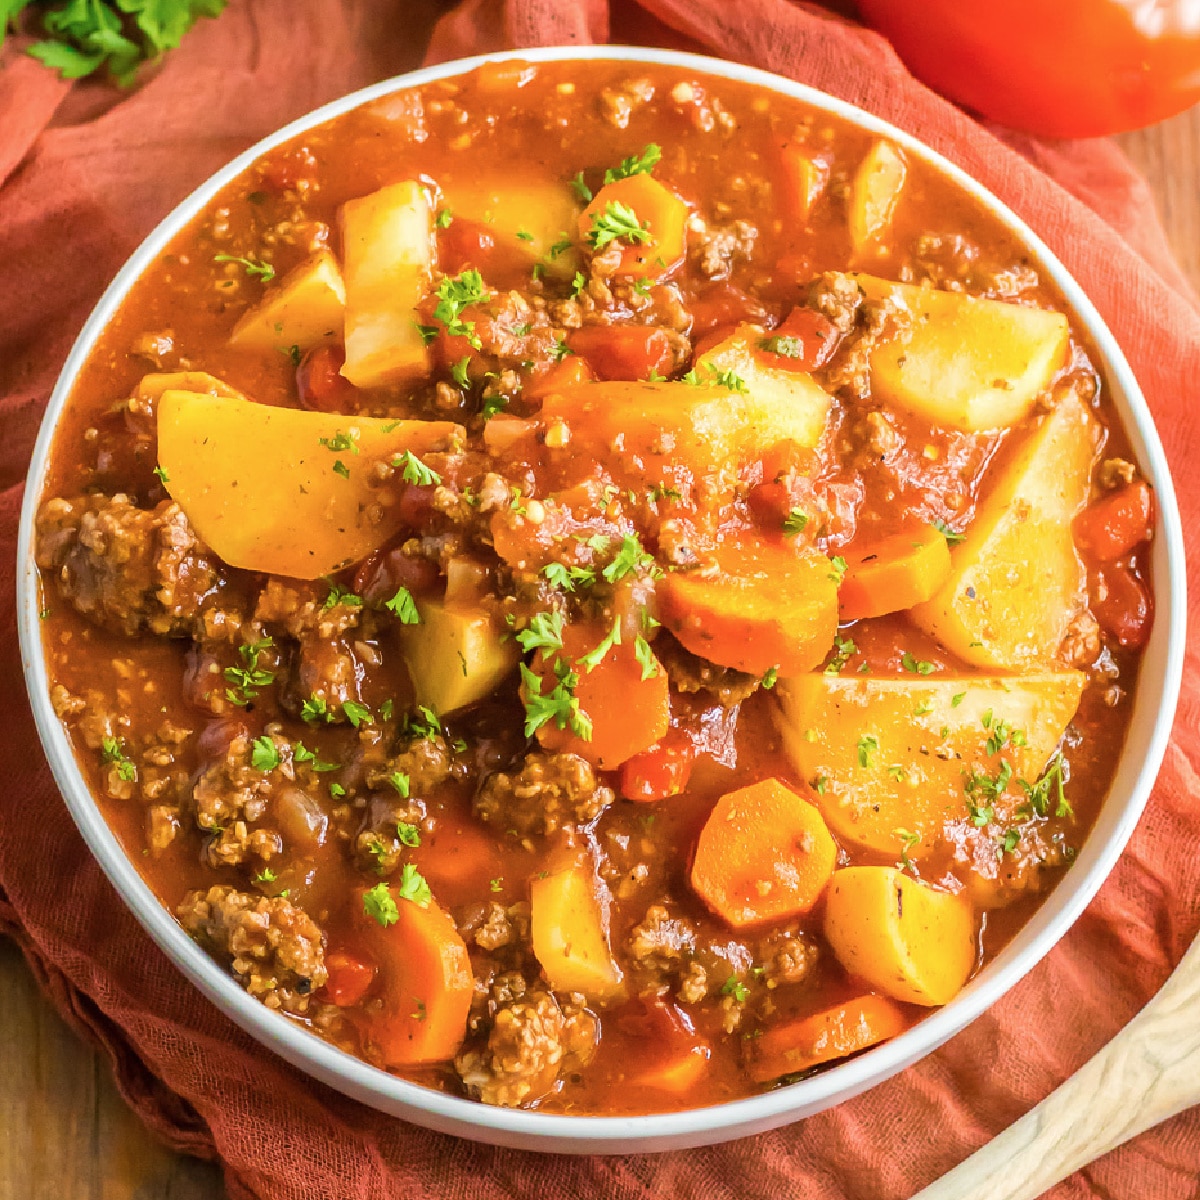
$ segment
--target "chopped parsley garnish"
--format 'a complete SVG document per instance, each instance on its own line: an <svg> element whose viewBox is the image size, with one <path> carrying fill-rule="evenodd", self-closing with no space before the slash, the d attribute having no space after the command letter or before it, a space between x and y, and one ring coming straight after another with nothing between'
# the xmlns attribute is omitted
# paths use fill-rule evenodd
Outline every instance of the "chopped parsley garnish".
<svg viewBox="0 0 1200 1200"><path fill-rule="evenodd" d="M976 770L965 776L964 789L967 799L967 808L973 824L981 828L989 824L994 818L994 803L1005 791L1012 777L1013 769L1008 762L1002 761L995 777Z"/></svg>
<svg viewBox="0 0 1200 1200"><path fill-rule="evenodd" d="M401 454L393 458L391 466L402 469L402 478L404 482L420 486L436 486L442 483L442 477L426 465L408 449Z"/></svg>
<svg viewBox="0 0 1200 1200"><path fill-rule="evenodd" d="M585 203L590 202L593 198L593 193L584 180L584 174L581 169L569 183L579 197Z"/></svg>
<svg viewBox="0 0 1200 1200"><path fill-rule="evenodd" d="M375 920L379 925L386 927L397 922L399 915L398 907L386 883L381 881L363 893L363 905L365 914Z"/></svg>
<svg viewBox="0 0 1200 1200"><path fill-rule="evenodd" d="M498 392L485 397L479 413L486 420L505 410L510 402L510 398L502 392Z"/></svg>
<svg viewBox="0 0 1200 1200"><path fill-rule="evenodd" d="M710 365L710 369L713 374L713 384L731 391L744 394L748 393L749 389L743 378L730 368L718 369Z"/></svg>
<svg viewBox="0 0 1200 1200"><path fill-rule="evenodd" d="M104 765L116 764L118 776L125 782L133 782L136 778L136 767L129 759L119 739L111 736L104 736L101 742L101 760Z"/></svg>
<svg viewBox="0 0 1200 1200"><path fill-rule="evenodd" d="M400 842L404 845L410 847L417 847L421 845L421 838L419 828L413 824L401 821L397 823L397 835Z"/></svg>
<svg viewBox="0 0 1200 1200"><path fill-rule="evenodd" d="M967 692L960 692L952 696L951 703L951 708L957 708L965 698Z"/></svg>
<svg viewBox="0 0 1200 1200"><path fill-rule="evenodd" d="M274 674L259 667L259 659L262 651L273 646L273 639L268 636L256 642L242 645L237 649L244 665L240 667L226 667L223 673L225 680L232 685L225 690L226 699L231 703L244 708L258 695L258 690L273 683L275 678Z"/></svg>
<svg viewBox="0 0 1200 1200"><path fill-rule="evenodd" d="M1056 754L1038 781L1032 785L1023 779L1019 781L1032 812L1041 817L1048 815L1052 793L1055 799L1054 815L1059 818L1073 816L1073 811L1065 796L1064 783L1063 760L1061 754Z"/></svg>
<svg viewBox="0 0 1200 1200"><path fill-rule="evenodd" d="M607 185L637 174L651 173L661 160L662 152L660 145L652 142L646 145L640 155L632 155L622 160L618 167L607 169L604 176L604 184Z"/></svg>
<svg viewBox="0 0 1200 1200"><path fill-rule="evenodd" d="M515 235L518 240L529 242L534 241L534 236L531 232L522 229L517 231Z"/></svg>
<svg viewBox="0 0 1200 1200"><path fill-rule="evenodd" d="M984 727L990 733L986 745L986 751L991 757L999 754L1004 747L1010 744L1017 749L1024 746L1028 743L1024 731L1012 728L1010 723L1002 719L993 719L993 711L989 709L980 720Z"/></svg>
<svg viewBox="0 0 1200 1200"><path fill-rule="evenodd" d="M813 780L811 784L814 791L819 795L824 795L827 789L828 779L826 775L818 775Z"/></svg>
<svg viewBox="0 0 1200 1200"><path fill-rule="evenodd" d="M902 666L905 671L926 676L932 673L935 669L935 665L931 662L923 660L918 660L910 653L906 651L902 656Z"/></svg>
<svg viewBox="0 0 1200 1200"><path fill-rule="evenodd" d="M427 882L418 869L411 863L406 863L403 868L400 882L395 893L402 899L408 900L423 908L428 907L432 899L431 891Z"/></svg>
<svg viewBox="0 0 1200 1200"><path fill-rule="evenodd" d="M569 728L584 741L591 741L592 722L580 709L574 690L580 677L559 658L554 665L556 684L547 694L542 694L543 679L522 662L520 665L526 715L524 730L527 737L533 736L537 729L551 721L560 729Z"/></svg>
<svg viewBox="0 0 1200 1200"><path fill-rule="evenodd" d="M867 768L871 767L872 756L879 748L879 742L876 736L869 734L863 734L857 741L857 754L860 767Z"/></svg>
<svg viewBox="0 0 1200 1200"><path fill-rule="evenodd" d="M831 571L828 578L840 587L847 569L847 563L844 557L840 556L834 556L830 561Z"/></svg>
<svg viewBox="0 0 1200 1200"><path fill-rule="evenodd" d="M263 870L254 876L254 881L260 883L269 883L277 880L277 874L269 867L264 867Z"/></svg>
<svg viewBox="0 0 1200 1200"><path fill-rule="evenodd" d="M497 878L492 878L489 882L489 888L492 893L498 893L502 891L503 887L503 877L499 877Z"/></svg>
<svg viewBox="0 0 1200 1200"><path fill-rule="evenodd" d="M722 995L730 996L738 1003L744 1003L748 995L747 988L736 975L731 975L722 986L720 990Z"/></svg>
<svg viewBox="0 0 1200 1200"><path fill-rule="evenodd" d="M613 623L612 628L602 641L591 651L578 659L578 665L584 667L587 673L591 673L600 663L613 647L621 644L621 632L620 617L615 617Z"/></svg>
<svg viewBox="0 0 1200 1200"><path fill-rule="evenodd" d="M965 534L956 532L949 527L945 522L940 519L935 519L932 523L933 527L944 536L949 544L954 545L964 540Z"/></svg>
<svg viewBox="0 0 1200 1200"><path fill-rule="evenodd" d="M628 575L644 569L655 575L657 570L654 558L644 550L636 534L628 534L623 537L621 545L614 558L602 571L604 578L610 583L614 583Z"/></svg>
<svg viewBox="0 0 1200 1200"><path fill-rule="evenodd" d="M560 338L556 340L552 356L553 362L560 363L564 358L572 353L568 343L563 339Z"/></svg>
<svg viewBox="0 0 1200 1200"><path fill-rule="evenodd" d="M909 850L921 841L920 835L898 827L894 832L901 842L901 858L897 866L903 870L914 870L913 864L909 857Z"/></svg>
<svg viewBox="0 0 1200 1200"><path fill-rule="evenodd" d="M469 356L464 356L453 365L451 373L455 381L460 387L465 388L469 386L470 382L468 374L468 368L471 360Z"/></svg>
<svg viewBox="0 0 1200 1200"><path fill-rule="evenodd" d="M475 331L474 322L462 320L462 312L469 306L481 303L490 298L490 293L485 289L481 274L476 268L463 270L458 277L445 277L439 283L435 293L439 300L432 316L444 325L448 335L465 337L469 345L478 350L482 348L482 343Z"/></svg>
<svg viewBox="0 0 1200 1200"><path fill-rule="evenodd" d="M265 734L253 740L251 747L251 764L254 769L264 772L274 771L280 765L281 757L278 749L272 738Z"/></svg>
<svg viewBox="0 0 1200 1200"><path fill-rule="evenodd" d="M338 431L331 438L318 438L321 445L334 452L343 452L348 450L354 454L361 453L357 444L358 432L350 433Z"/></svg>
<svg viewBox="0 0 1200 1200"><path fill-rule="evenodd" d="M401 585L392 598L385 602L385 607L395 615L403 625L415 625L420 623L420 618L416 603L410 591Z"/></svg>
<svg viewBox="0 0 1200 1200"><path fill-rule="evenodd" d="M242 257L225 254L218 254L214 256L214 262L225 263L232 262L242 265L246 274L253 278L260 278L264 284L274 279L276 271L271 264L259 261L251 257Z"/></svg>
<svg viewBox="0 0 1200 1200"><path fill-rule="evenodd" d="M341 477L348 479L350 478L350 471L343 461L339 459L333 463L333 471Z"/></svg>
<svg viewBox="0 0 1200 1200"><path fill-rule="evenodd" d="M315 723L319 721L332 722L335 716L330 710L326 700L320 696L314 695L303 702L301 709L301 718L308 723Z"/></svg>
<svg viewBox="0 0 1200 1200"><path fill-rule="evenodd" d="M999 850L999 857L1014 853L1019 843L1021 835L1019 829L1011 828L1005 832Z"/></svg>
<svg viewBox="0 0 1200 1200"><path fill-rule="evenodd" d="M453 214L451 209L447 208L439 209L435 218L435 226L440 229L444 229L449 227L453 220Z"/></svg>
<svg viewBox="0 0 1200 1200"><path fill-rule="evenodd" d="M309 749L301 742L296 742L293 752L293 758L296 763L307 764L314 772L322 773L340 769L341 764L333 762L328 762L320 759L318 753Z"/></svg>
<svg viewBox="0 0 1200 1200"><path fill-rule="evenodd" d="M778 679L778 666L772 666L765 672L760 681L760 686L765 690L769 690L773 689Z"/></svg>
<svg viewBox="0 0 1200 1200"><path fill-rule="evenodd" d="M852 656L858 652L858 648L855 642L850 638L845 638L835 635L834 642L836 652L834 656L824 669L824 673L832 675L837 674L844 668Z"/></svg>
<svg viewBox="0 0 1200 1200"><path fill-rule="evenodd" d="M340 798L346 795L346 789L340 784L336 782L331 782L329 786L330 795L335 798Z"/></svg>
<svg viewBox="0 0 1200 1200"><path fill-rule="evenodd" d="M658 675L661 669L649 643L643 635L638 634L635 639L634 648L635 658L641 668L641 680L644 681Z"/></svg>
<svg viewBox="0 0 1200 1200"><path fill-rule="evenodd" d="M573 279L571 294L572 297L578 297L584 289L587 283L587 279L582 272L576 272Z"/></svg>
<svg viewBox="0 0 1200 1200"><path fill-rule="evenodd" d="M809 516L798 507L792 507L784 519L782 525L783 534L787 537L794 537L804 530L809 521Z"/></svg>
<svg viewBox="0 0 1200 1200"><path fill-rule="evenodd" d="M548 249L547 256L550 260L554 260L571 249L573 244L571 237L564 231L559 233L559 237Z"/></svg>
<svg viewBox="0 0 1200 1200"><path fill-rule="evenodd" d="M542 568L542 574L552 585L568 592L574 592L577 586L588 587L595 583L596 574L593 569L584 567L570 566L553 561Z"/></svg>
<svg viewBox="0 0 1200 1200"><path fill-rule="evenodd" d="M346 701L343 705L343 711L350 724L356 729L365 723L370 724L372 719L369 707L358 702L352 701Z"/></svg>
<svg viewBox="0 0 1200 1200"><path fill-rule="evenodd" d="M603 213L593 213L591 230L587 233L587 242L593 251L599 252L616 240L622 240L630 244L643 243L650 239L649 229L641 225L635 212L621 201L609 201Z"/></svg>
<svg viewBox="0 0 1200 1200"><path fill-rule="evenodd" d="M562 648L563 614L557 611L548 611L534 614L526 628L515 635L515 639L525 652L541 649L549 651Z"/></svg>
<svg viewBox="0 0 1200 1200"><path fill-rule="evenodd" d="M154 474L164 486L169 482L169 476L165 469L160 465L156 465L153 472Z"/></svg>
<svg viewBox="0 0 1200 1200"><path fill-rule="evenodd" d="M397 792L401 798L409 799L410 793L410 781L409 776L402 772L395 770L388 777L388 782Z"/></svg>
<svg viewBox="0 0 1200 1200"><path fill-rule="evenodd" d="M323 604L324 610L329 610L340 604L349 607L361 607L363 603L361 597L345 588L334 580L328 580L329 590Z"/></svg>
<svg viewBox="0 0 1200 1200"><path fill-rule="evenodd" d="M441 721L432 708L424 705L417 705L417 715L406 714L401 731L412 738L422 739L432 739L443 732Z"/></svg>

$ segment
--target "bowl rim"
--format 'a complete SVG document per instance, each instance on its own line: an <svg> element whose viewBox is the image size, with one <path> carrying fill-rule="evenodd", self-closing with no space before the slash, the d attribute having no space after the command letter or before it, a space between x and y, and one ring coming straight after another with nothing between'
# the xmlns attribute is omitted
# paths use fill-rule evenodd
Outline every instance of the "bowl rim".
<svg viewBox="0 0 1200 1200"><path fill-rule="evenodd" d="M897 126L813 87L729 60L653 48L604 45L536 48L486 54L424 67L353 92L306 114L253 145L200 185L155 227L112 280L73 344L45 411L27 476L18 538L17 613L23 672L39 736L60 791L86 843L124 903L184 976L243 1030L301 1070L363 1103L434 1129L496 1144L559 1152L631 1152L707 1144L773 1128L851 1098L918 1061L961 1030L1014 986L1060 940L1105 881L1140 818L1166 749L1182 678L1186 615L1185 563L1180 520L1167 462L1144 397L1118 344L1085 293L1045 244L1015 213L955 164ZM181 228L219 191L267 151L324 122L393 92L465 73L485 63L511 60L532 63L596 60L681 68L783 94L899 144L965 189L1030 250L1043 273L1053 280L1073 318L1092 340L1135 452L1157 493L1158 522L1153 550L1157 619L1143 662L1127 742L1101 813L1072 867L1010 943L956 998L898 1037L809 1079L752 1096L699 1108L630 1116L585 1116L498 1108L423 1087L382 1071L334 1047L251 998L224 968L193 942L151 891L100 812L52 706L40 629L38 576L33 558L33 528L53 438L76 377L96 341L137 279ZM1139 763L1128 766L1135 731L1144 745ZM1153 659L1159 691L1153 698L1149 666ZM1124 784L1125 798L1117 800L1117 783Z"/></svg>

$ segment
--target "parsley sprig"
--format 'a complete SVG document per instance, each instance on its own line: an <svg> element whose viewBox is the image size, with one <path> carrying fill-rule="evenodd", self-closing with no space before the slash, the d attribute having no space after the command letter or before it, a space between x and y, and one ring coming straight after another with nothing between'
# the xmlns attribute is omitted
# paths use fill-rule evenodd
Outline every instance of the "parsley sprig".
<svg viewBox="0 0 1200 1200"><path fill-rule="evenodd" d="M477 268L463 270L457 277L445 277L439 283L435 293L439 300L433 314L435 320L443 324L448 335L465 337L469 345L477 350L482 348L482 342L475 330L475 322L463 320L462 313L468 307L481 303L490 298L490 294L484 286L481 274Z"/></svg>
<svg viewBox="0 0 1200 1200"><path fill-rule="evenodd" d="M262 283L267 283L274 279L276 273L274 268L271 264L257 260L252 257L242 257L222 253L214 255L214 261L220 263L237 263L242 265L247 276L261 279Z"/></svg>
<svg viewBox="0 0 1200 1200"><path fill-rule="evenodd" d="M609 201L603 213L592 214L592 227L586 238L589 247L595 252L603 251L612 241L621 240L629 244L645 243L650 237L649 229L641 224L635 212L627 205L619 201Z"/></svg>
<svg viewBox="0 0 1200 1200"><path fill-rule="evenodd" d="M618 167L606 169L603 182L607 185L637 174L651 173L661 160L662 152L660 145L653 142L646 145L640 155L632 155L622 160Z"/></svg>

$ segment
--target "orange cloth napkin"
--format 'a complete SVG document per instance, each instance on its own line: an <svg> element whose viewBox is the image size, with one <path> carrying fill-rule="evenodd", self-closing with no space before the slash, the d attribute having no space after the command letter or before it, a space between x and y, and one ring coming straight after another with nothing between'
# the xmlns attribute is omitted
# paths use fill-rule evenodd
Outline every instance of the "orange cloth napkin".
<svg viewBox="0 0 1200 1200"><path fill-rule="evenodd" d="M423 1131L344 1099L264 1052L183 981L117 899L75 831L40 754L19 681L12 574L21 483L42 408L73 337L119 264L170 206L233 154L287 120L343 92L391 74L414 58L415 0L263 0L232 4L220 20L202 22L143 89L126 95L92 84L70 88L8 47L0 66L0 426L0 671L9 697L0 747L0 929L18 941L52 1001L74 1025L106 1048L125 1098L176 1149L222 1160L234 1200L604 1196L608 1200L679 1196L899 1200L944 1172L1044 1096L1119 1030L1165 979L1200 923L1200 826L1196 814L1200 752L1200 671L1191 652L1174 739L1146 815L1109 882L1063 942L1008 996L945 1047L866 1095L790 1128L723 1146L661 1156L602 1158L544 1157L489 1148ZM603 0L469 0L436 28L430 59L514 45L638 39L704 48L806 81L889 118L962 165L1020 213L1067 263L1112 327L1142 382L1175 469L1194 572L1200 501L1194 388L1200 376L1200 312L1165 247L1144 185L1106 141L1053 145L992 134L912 80L882 39L822 12L779 0L643 0L609 8ZM1200 1166L1200 1114L1178 1116L1058 1187L1056 1200L1094 1196L1173 1200L1195 1197Z"/></svg>

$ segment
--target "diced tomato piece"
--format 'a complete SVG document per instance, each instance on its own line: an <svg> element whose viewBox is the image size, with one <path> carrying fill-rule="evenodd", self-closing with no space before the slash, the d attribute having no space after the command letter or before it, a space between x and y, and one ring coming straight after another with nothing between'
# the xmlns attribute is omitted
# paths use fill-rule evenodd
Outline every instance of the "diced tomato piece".
<svg viewBox="0 0 1200 1200"><path fill-rule="evenodd" d="M496 248L495 237L489 228L482 223L455 217L448 226L438 232L438 251L439 269L448 275L458 275L464 268L471 267L481 268L488 263Z"/></svg>
<svg viewBox="0 0 1200 1200"><path fill-rule="evenodd" d="M309 350L302 358L296 373L296 383L301 407L314 411L349 413L355 410L358 391L340 372L345 359L343 346L323 345Z"/></svg>
<svg viewBox="0 0 1200 1200"><path fill-rule="evenodd" d="M575 353L530 378L522 390L522 395L525 399L538 400L552 393L574 385L591 381L594 377L592 370L584 359Z"/></svg>
<svg viewBox="0 0 1200 1200"><path fill-rule="evenodd" d="M758 300L731 284L723 281L709 288L691 304L693 323L691 332L694 337L707 333L719 327L731 330L744 323L761 323L768 315L767 311Z"/></svg>
<svg viewBox="0 0 1200 1200"><path fill-rule="evenodd" d="M1140 480L1126 485L1108 494L1085 509L1077 518L1074 525L1075 538L1081 550L1096 562L1111 562L1123 557L1151 537L1154 519L1153 495L1148 485Z"/></svg>
<svg viewBox="0 0 1200 1200"><path fill-rule="evenodd" d="M1129 568L1113 564L1100 569L1093 582L1091 608L1102 629L1117 641L1123 648L1134 649L1143 646L1147 640L1153 623L1153 601L1150 591Z"/></svg>
<svg viewBox="0 0 1200 1200"><path fill-rule="evenodd" d="M670 339L664 329L654 326L613 325L608 326L595 325L572 331L566 340L573 352L584 359L597 376L604 380L644 380L654 374L665 375L674 365Z"/></svg>
<svg viewBox="0 0 1200 1200"><path fill-rule="evenodd" d="M620 772L619 792L624 798L642 802L656 801L682 792L687 785L696 753L691 739L677 730L672 730L659 742L623 763Z"/></svg>
<svg viewBox="0 0 1200 1200"><path fill-rule="evenodd" d="M824 315L805 307L798 307L793 309L783 323L763 339L763 346L756 351L756 356L765 366L794 371L811 371L821 366L831 358L840 339L836 328Z"/></svg>
<svg viewBox="0 0 1200 1200"><path fill-rule="evenodd" d="M325 988L330 1003L339 1007L350 1007L363 998L374 980L377 970L374 964L344 951L333 951L326 955L325 960L328 976Z"/></svg>

